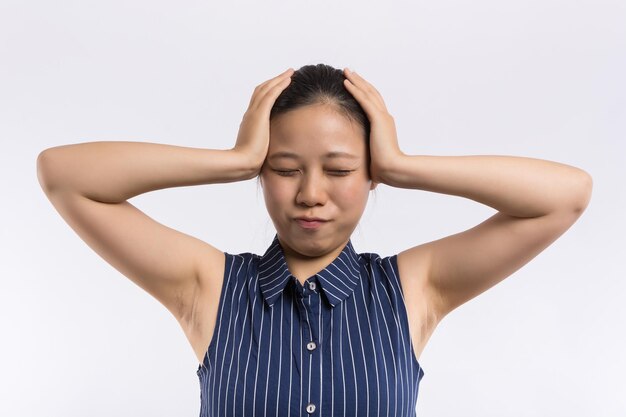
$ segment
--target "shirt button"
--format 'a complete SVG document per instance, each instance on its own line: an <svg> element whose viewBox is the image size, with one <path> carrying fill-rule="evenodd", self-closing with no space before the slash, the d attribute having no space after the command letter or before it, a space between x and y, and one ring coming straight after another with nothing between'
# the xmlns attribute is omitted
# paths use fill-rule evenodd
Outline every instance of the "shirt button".
<svg viewBox="0 0 626 417"><path fill-rule="evenodd" d="M308 343L307 344L307 349L310 351L314 350L316 347L316 343L312 341Z"/></svg>
<svg viewBox="0 0 626 417"><path fill-rule="evenodd" d="M316 408L315 404L311 403L309 403L306 407L307 414L308 413L312 413L314 412Z"/></svg>
<svg viewBox="0 0 626 417"><path fill-rule="evenodd" d="M316 284L315 282L311 282L309 283L309 287L311 290L315 290L316 288Z"/></svg>

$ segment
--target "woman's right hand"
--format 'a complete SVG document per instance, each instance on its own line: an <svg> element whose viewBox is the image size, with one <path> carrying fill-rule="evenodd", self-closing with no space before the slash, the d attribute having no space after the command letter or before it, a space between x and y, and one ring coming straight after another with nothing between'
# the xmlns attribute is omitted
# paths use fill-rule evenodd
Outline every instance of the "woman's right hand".
<svg viewBox="0 0 626 417"><path fill-rule="evenodd" d="M259 173L267 154L269 146L270 124L269 116L276 99L280 94L289 84L294 70L291 68L277 76L264 82L256 87L251 98L248 108L244 114L233 151L239 152L247 158L253 166L255 173L253 177Z"/></svg>

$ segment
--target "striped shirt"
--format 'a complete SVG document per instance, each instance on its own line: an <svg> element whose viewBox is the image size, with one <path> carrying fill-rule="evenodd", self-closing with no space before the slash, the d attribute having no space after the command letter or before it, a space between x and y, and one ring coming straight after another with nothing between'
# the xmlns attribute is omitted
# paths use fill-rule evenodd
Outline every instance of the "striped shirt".
<svg viewBox="0 0 626 417"><path fill-rule="evenodd" d="M277 234L263 256L247 252L238 254L226 253L225 271L214 332L206 353L196 372L200 383L200 417L234 416L317 417L369 416L384 417L415 416L419 384L424 372L415 356L410 336L408 318L398 275L397 255L382 258L376 253L356 253L350 240L333 262L302 284L290 273Z"/></svg>

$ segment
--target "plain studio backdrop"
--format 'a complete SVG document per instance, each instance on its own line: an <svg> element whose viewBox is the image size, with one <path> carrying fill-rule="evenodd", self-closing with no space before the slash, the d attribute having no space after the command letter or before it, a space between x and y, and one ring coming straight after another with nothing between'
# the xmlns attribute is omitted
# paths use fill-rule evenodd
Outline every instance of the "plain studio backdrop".
<svg viewBox="0 0 626 417"><path fill-rule="evenodd" d="M36 175L36 155L47 147L89 141L141 141L226 150L234 145L239 124L255 86L290 67L321 63L357 70L379 90L396 122L400 147L407 154L452 155L512 155L547 159L580 167L592 175L595 189L587 210L570 229L542 253L499 284L455 310L439 324L419 360L426 373L419 390L417 415L439 417L626 416L626 320L624 267L626 128L626 3L619 0L448 1L438 2L286 2L46 1L2 0L0 18L0 111L2 218L0 277L0 416L198 416L200 401L197 359L176 320L162 305L99 257L62 219L41 190ZM208 242L229 253L264 253L275 232L255 180L243 182L164 189L135 197L130 201L157 221ZM495 209L461 197L380 185L352 237L356 252L375 252L384 256L473 227L495 213Z"/></svg>

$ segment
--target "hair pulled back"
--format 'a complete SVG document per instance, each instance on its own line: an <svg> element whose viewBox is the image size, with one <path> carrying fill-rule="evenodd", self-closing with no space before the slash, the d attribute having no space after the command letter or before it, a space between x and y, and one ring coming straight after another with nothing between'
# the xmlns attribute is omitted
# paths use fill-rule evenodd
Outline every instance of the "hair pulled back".
<svg viewBox="0 0 626 417"><path fill-rule="evenodd" d="M364 129L366 145L369 147L370 124L366 113L358 102L344 86L345 77L342 70L320 63L315 65L306 65L294 71L291 77L291 82L276 99L270 113L270 121L277 116L308 105L321 104L328 104L351 121L355 121Z"/></svg>

